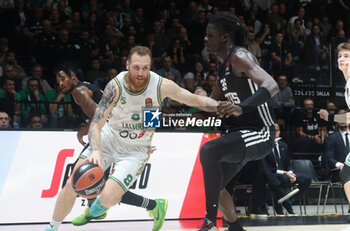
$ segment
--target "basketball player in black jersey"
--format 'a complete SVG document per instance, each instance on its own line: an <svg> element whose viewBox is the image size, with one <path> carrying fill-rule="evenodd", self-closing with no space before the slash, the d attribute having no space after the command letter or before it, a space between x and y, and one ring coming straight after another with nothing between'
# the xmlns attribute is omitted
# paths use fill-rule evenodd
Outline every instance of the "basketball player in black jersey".
<svg viewBox="0 0 350 231"><path fill-rule="evenodd" d="M226 127L223 135L219 138L203 145L200 152L200 158L203 170L206 200L206 215L200 231L211 230L219 230L215 227L218 208L228 222L230 231L242 231L242 227L238 222L232 198L225 189L225 185L231 180L248 161L260 159L264 157L272 150L275 136L274 122L275 120L272 109L267 103L278 91L278 86L274 79L260 67L258 61L248 50L244 48L246 39L247 30L240 20L233 13L221 11L212 16L207 26L204 42L209 53L216 54L221 62L218 85L213 91L211 97L215 99L220 100L217 109L218 116L223 118Z"/></svg>
<svg viewBox="0 0 350 231"><path fill-rule="evenodd" d="M89 125L94 115L98 102L101 100L103 93L100 89L88 82L79 81L72 67L68 65L61 65L56 71L56 78L61 89L65 93L69 93L73 96L72 106L75 113L87 123L83 126L80 126L77 136L80 143L85 146L84 150L88 147L83 140L83 136L88 134ZM73 190L69 179L67 183L59 194L56 203L53 216L50 222L50 227L45 230L52 230L56 231L64 218L61 211L63 210L70 211L72 207L66 205L74 203L65 203L68 199L65 195L67 190ZM167 211L162 211L161 205L157 204L164 199L158 199L154 200L140 196L129 191L127 191L123 196L121 202L127 204L145 208L149 211L156 209L160 209L159 213L162 214ZM73 225L83 225L94 219L102 219L106 217L106 213L98 217L91 217L87 207L84 214L72 220ZM165 213L164 216L161 216L163 220L159 219L154 219L154 227L158 227L157 223L164 222ZM89 199L89 208L94 200L95 199ZM154 228L153 231L160 230Z"/></svg>

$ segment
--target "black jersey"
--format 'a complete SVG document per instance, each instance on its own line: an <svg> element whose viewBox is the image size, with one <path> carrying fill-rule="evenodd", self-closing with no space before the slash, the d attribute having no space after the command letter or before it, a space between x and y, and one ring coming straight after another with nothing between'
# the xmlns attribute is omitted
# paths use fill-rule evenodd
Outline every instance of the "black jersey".
<svg viewBox="0 0 350 231"><path fill-rule="evenodd" d="M258 90L258 86L250 79L247 76L239 77L234 74L232 70L231 61L232 56L236 51L239 47L233 47L228 57L225 61L220 67L219 74L219 83L226 99L233 103L237 105L244 101L247 98L254 94ZM251 111L244 113L238 117L231 116L227 119L224 119L228 130L249 129L258 129L262 127L268 127L273 126L276 120L274 114L273 109L268 102L259 106L255 109Z"/></svg>
<svg viewBox="0 0 350 231"><path fill-rule="evenodd" d="M92 84L88 82L84 82L80 81L77 83L77 87L81 86L85 86L86 87L93 92L92 98L95 103L98 104L102 97L103 93L99 88ZM86 122L89 118L83 111L80 106L76 104L75 100L73 100L71 102L74 113L78 115L82 120ZM72 98L74 99L74 97Z"/></svg>

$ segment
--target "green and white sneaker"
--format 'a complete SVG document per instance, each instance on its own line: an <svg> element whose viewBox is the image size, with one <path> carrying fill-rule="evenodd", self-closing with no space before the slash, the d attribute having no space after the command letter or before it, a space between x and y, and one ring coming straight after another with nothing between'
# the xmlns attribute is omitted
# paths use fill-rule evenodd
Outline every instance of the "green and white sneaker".
<svg viewBox="0 0 350 231"><path fill-rule="evenodd" d="M152 217L154 220L154 224L153 226L152 231L159 231L163 225L165 219L166 211L167 213L168 200L166 199L155 199L156 203L156 207L152 210L148 210L150 217Z"/></svg>
<svg viewBox="0 0 350 231"><path fill-rule="evenodd" d="M91 216L90 213L90 207L86 208L83 214L77 217L72 220L72 224L76 226L79 226L87 224L89 221L93 219L98 220L104 219L107 215L107 212L106 212L99 216L95 217Z"/></svg>

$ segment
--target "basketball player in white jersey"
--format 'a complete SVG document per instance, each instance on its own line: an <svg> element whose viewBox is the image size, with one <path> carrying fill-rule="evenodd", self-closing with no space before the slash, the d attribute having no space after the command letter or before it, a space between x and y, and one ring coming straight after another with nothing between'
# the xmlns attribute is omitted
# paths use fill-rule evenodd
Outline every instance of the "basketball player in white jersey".
<svg viewBox="0 0 350 231"><path fill-rule="evenodd" d="M348 108L350 109L350 42L344 42L339 44L337 48L338 54L338 67L343 73L344 77L346 81L345 90L345 98ZM343 183L345 192L348 200L350 204L350 152L345 159L345 163L339 166L340 170L340 177ZM333 121L339 123L345 123L350 124L350 112L343 114L329 114L327 110L322 109L318 112L321 118L332 123Z"/></svg>
<svg viewBox="0 0 350 231"><path fill-rule="evenodd" d="M193 107L199 107L203 110L214 112L216 111L217 101L208 97L195 95L184 89L179 87L177 84L150 71L151 65L151 52L147 47L137 46L130 50L127 65L127 71L122 72L108 83L105 89L101 100L97 106L94 117L91 123L89 131L89 139L90 147L81 154L80 159L77 164L78 167L83 161L89 161L99 165L105 170L112 164L115 163L115 171L110 176L106 183L103 191L100 196L92 205L90 209L90 213L93 217L97 214L101 215L109 208L120 202L123 195L135 181L143 169L149 158L152 138L155 131L154 129L144 130L140 120L142 111L142 107L150 104L154 107L160 106L164 98L168 97ZM66 192L65 206L59 206L55 208L55 214L59 214L63 218L67 216L76 198L76 194L71 186Z"/></svg>

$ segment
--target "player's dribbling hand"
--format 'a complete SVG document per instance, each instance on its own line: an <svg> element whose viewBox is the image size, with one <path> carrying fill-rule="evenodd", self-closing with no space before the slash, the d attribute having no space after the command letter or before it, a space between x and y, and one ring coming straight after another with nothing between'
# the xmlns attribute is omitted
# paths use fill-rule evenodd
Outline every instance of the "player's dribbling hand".
<svg viewBox="0 0 350 231"><path fill-rule="evenodd" d="M327 110L323 109L321 109L321 110L317 112L320 116L320 118L325 120L328 121L328 116L329 114Z"/></svg>
<svg viewBox="0 0 350 231"><path fill-rule="evenodd" d="M235 105L228 101L218 101L217 109L217 113L220 118L223 118L224 116L228 117L232 115L235 116L240 116L243 112L241 108L237 105Z"/></svg>
<svg viewBox="0 0 350 231"><path fill-rule="evenodd" d="M84 161L89 162L96 164L100 167L102 167L102 163L101 152L99 151L95 151L97 150L93 151L92 152L89 156L89 157Z"/></svg>

